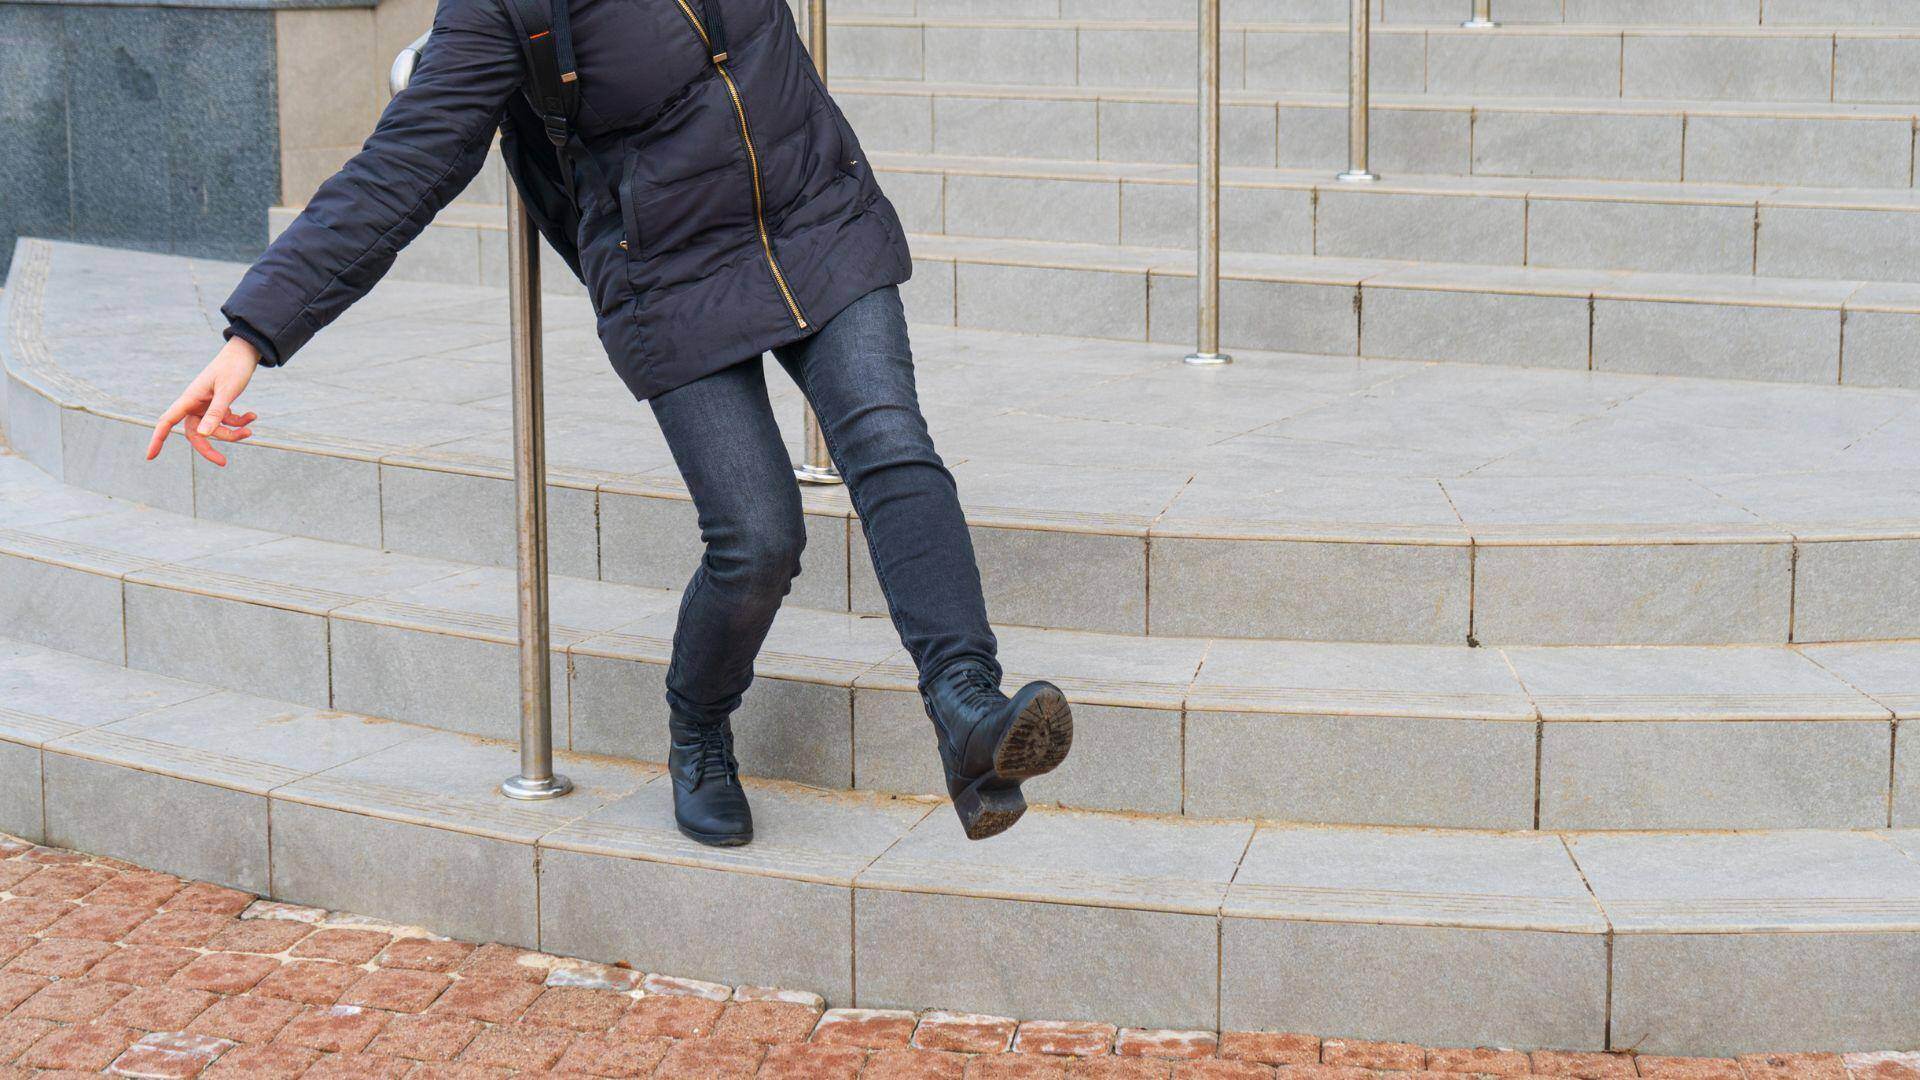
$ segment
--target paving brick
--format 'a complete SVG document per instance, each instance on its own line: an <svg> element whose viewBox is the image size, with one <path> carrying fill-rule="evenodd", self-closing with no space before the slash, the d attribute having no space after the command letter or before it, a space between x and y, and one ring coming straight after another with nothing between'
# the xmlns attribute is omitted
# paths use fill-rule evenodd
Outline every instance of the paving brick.
<svg viewBox="0 0 1920 1080"><path fill-rule="evenodd" d="M1209 1060L1175 1062L1172 1071L1172 1080L1275 1080L1275 1068L1253 1062L1215 1059Z"/></svg>
<svg viewBox="0 0 1920 1080"><path fill-rule="evenodd" d="M325 1054L303 1076L302 1080L398 1080L402 1077L430 1075L416 1069L415 1062L361 1053ZM438 1066L419 1066L421 1070Z"/></svg>
<svg viewBox="0 0 1920 1080"><path fill-rule="evenodd" d="M459 965L458 970L463 977L495 977L527 982L545 982L548 971L540 954L527 950L496 943L487 943L473 950Z"/></svg>
<svg viewBox="0 0 1920 1080"><path fill-rule="evenodd" d="M1437 1072L1451 1072L1506 1076L1527 1074L1531 1071L1529 1057L1520 1051L1484 1048L1428 1048L1426 1070Z"/></svg>
<svg viewBox="0 0 1920 1080"><path fill-rule="evenodd" d="M189 911L234 916L247 908L256 899L253 895L241 891L200 882L188 885L169 900L165 906L169 911Z"/></svg>
<svg viewBox="0 0 1920 1080"><path fill-rule="evenodd" d="M1531 1058L1533 1072L1542 1075L1569 1076L1587 1080L1604 1080L1637 1075L1633 1057L1623 1054L1542 1050L1533 1052Z"/></svg>
<svg viewBox="0 0 1920 1080"><path fill-rule="evenodd" d="M427 1009L453 984L452 977L442 973L401 970L376 970L364 974L339 997L341 1004L374 1008L403 1013L415 1013Z"/></svg>
<svg viewBox="0 0 1920 1080"><path fill-rule="evenodd" d="M439 941L421 938L409 938L394 941L376 958L375 963L380 967L446 972L454 971L474 953L475 947L467 942Z"/></svg>
<svg viewBox="0 0 1920 1080"><path fill-rule="evenodd" d="M1846 1069L1841 1055L1829 1053L1779 1053L1743 1055L1737 1059L1751 1080L1846 1080Z"/></svg>
<svg viewBox="0 0 1920 1080"><path fill-rule="evenodd" d="M727 1001L733 995L730 987L720 984L649 972L642 980L640 986L646 993L654 994L696 997L713 1001Z"/></svg>
<svg viewBox="0 0 1920 1080"><path fill-rule="evenodd" d="M38 933L75 909L77 905L67 902L31 897L17 896L0 900L0 933L13 934L27 934Z"/></svg>
<svg viewBox="0 0 1920 1080"><path fill-rule="evenodd" d="M59 1026L54 1021L16 1016L0 1017L0 1062L12 1061L28 1048Z"/></svg>
<svg viewBox="0 0 1920 1080"><path fill-rule="evenodd" d="M254 987L254 993L310 1005L330 1005L338 1002L347 989L366 974L362 969L328 961L291 961L279 965Z"/></svg>
<svg viewBox="0 0 1920 1080"><path fill-rule="evenodd" d="M241 1045L222 1054L202 1076L208 1080L293 1080L303 1074L320 1056L318 1052L298 1047L274 1044L270 1045Z"/></svg>
<svg viewBox="0 0 1920 1080"><path fill-rule="evenodd" d="M491 1066L459 1062L442 1064L422 1064L405 1074L409 1080L507 1080L511 1077L529 1075Z"/></svg>
<svg viewBox="0 0 1920 1080"><path fill-rule="evenodd" d="M143 1036L124 1051L110 1064L109 1071L119 1075L164 1080L184 1080L201 1074L217 1057L235 1044L205 1036L187 1035L174 1032L158 1032Z"/></svg>
<svg viewBox="0 0 1920 1080"><path fill-rule="evenodd" d="M127 945L106 956L89 971L89 978L104 979L142 986L160 985L201 955L191 949L152 945Z"/></svg>
<svg viewBox="0 0 1920 1080"><path fill-rule="evenodd" d="M665 1054L653 1075L656 1080L727 1080L753 1076L764 1054L764 1046L745 1040L709 1038L676 1042Z"/></svg>
<svg viewBox="0 0 1920 1080"><path fill-rule="evenodd" d="M1169 1080L1173 1074L1173 1062L1143 1057L1113 1057L1084 1057L1068 1065L1068 1080Z"/></svg>
<svg viewBox="0 0 1920 1080"><path fill-rule="evenodd" d="M886 1049L871 1052L866 1066L861 1074L862 1080L962 1080L969 1057L958 1053L904 1049Z"/></svg>
<svg viewBox="0 0 1920 1080"><path fill-rule="evenodd" d="M1079 1021L1026 1021L1019 1026L1013 1046L1016 1052L1076 1057L1098 1056L1109 1053L1118 1032L1114 1025Z"/></svg>
<svg viewBox="0 0 1920 1080"><path fill-rule="evenodd" d="M61 978L73 978L85 973L106 955L114 951L114 946L106 942L81 939L45 939L28 948L7 964L8 970Z"/></svg>
<svg viewBox="0 0 1920 1080"><path fill-rule="evenodd" d="M216 952L199 956L171 978L168 984L226 994L240 993L253 987L280 965L274 958L254 954Z"/></svg>
<svg viewBox="0 0 1920 1080"><path fill-rule="evenodd" d="M327 928L315 931L292 947L289 955L300 958L332 960L345 964L362 964L371 961L390 945L393 939L387 934L373 931L337 928Z"/></svg>
<svg viewBox="0 0 1920 1080"><path fill-rule="evenodd" d="M913 1035L912 1045L924 1049L974 1053L1000 1053L1009 1049L1019 1023L1013 1018L974 1014L935 1011L922 1015Z"/></svg>
<svg viewBox="0 0 1920 1080"><path fill-rule="evenodd" d="M90 857L76 852L40 845L36 845L20 856L24 861L46 865L67 865L88 862Z"/></svg>
<svg viewBox="0 0 1920 1080"><path fill-rule="evenodd" d="M0 972L0 1015L4 1015L48 985L49 980L42 976L13 972Z"/></svg>
<svg viewBox="0 0 1920 1080"><path fill-rule="evenodd" d="M475 976L458 979L445 989L430 1007L436 1012L469 1017L491 1023L504 1023L515 1019L545 991L541 985L497 976Z"/></svg>
<svg viewBox="0 0 1920 1080"><path fill-rule="evenodd" d="M638 1035L615 1031L606 1033L582 1034L575 1038L557 1065L559 1071L609 1077L638 1077L650 1075L673 1044L671 1040L663 1037Z"/></svg>
<svg viewBox="0 0 1920 1080"><path fill-rule="evenodd" d="M77 1023L95 1019L135 989L125 984L93 980L50 983L13 1011L13 1015L58 1021L64 1023Z"/></svg>
<svg viewBox="0 0 1920 1080"><path fill-rule="evenodd" d="M117 876L115 872L104 867L85 865L48 866L12 885L8 891L17 896L56 900L78 900Z"/></svg>
<svg viewBox="0 0 1920 1080"><path fill-rule="evenodd" d="M314 932L312 927L296 921L272 919L245 919L233 922L209 940L207 947L226 951L267 954L271 955L285 952Z"/></svg>
<svg viewBox="0 0 1920 1080"><path fill-rule="evenodd" d="M1728 1058L1638 1056L1635 1061L1640 1076L1649 1080L1743 1080L1744 1074L1738 1061Z"/></svg>
<svg viewBox="0 0 1920 1080"><path fill-rule="evenodd" d="M323 1008L309 1008L294 1016L275 1037L278 1042L328 1052L357 1052L365 1048L380 1031L388 1015L377 1010L345 1006L332 1006Z"/></svg>
<svg viewBox="0 0 1920 1080"><path fill-rule="evenodd" d="M561 1058L572 1042L575 1033L569 1030L534 1025L524 1022L493 1027L479 1033L458 1057L462 1062L518 1070L544 1070L550 1068Z"/></svg>
<svg viewBox="0 0 1920 1080"><path fill-rule="evenodd" d="M1011 1053L976 1057L968 1065L964 1080L1065 1080L1067 1059L1032 1054Z"/></svg>
<svg viewBox="0 0 1920 1080"><path fill-rule="evenodd" d="M102 1021L148 1032L180 1032L217 1000L216 995L205 991L170 987L141 987L102 1014Z"/></svg>
<svg viewBox="0 0 1920 1080"><path fill-rule="evenodd" d="M721 1037L740 1038L762 1043L807 1042L822 1013L809 1005L772 1001L736 1002L727 1003L714 1028L714 1034Z"/></svg>
<svg viewBox="0 0 1920 1080"><path fill-rule="evenodd" d="M0 935L0 966L16 957L36 943L39 939L30 935L20 934Z"/></svg>
<svg viewBox="0 0 1920 1080"><path fill-rule="evenodd" d="M1325 1039L1322 1044L1322 1061L1326 1065L1397 1071L1415 1071L1425 1066L1425 1049L1414 1044L1343 1039Z"/></svg>
<svg viewBox="0 0 1920 1080"><path fill-rule="evenodd" d="M13 885L39 871L41 867L32 863L11 860L0 864L0 891L10 890Z"/></svg>
<svg viewBox="0 0 1920 1080"><path fill-rule="evenodd" d="M902 1010L832 1009L821 1014L812 1034L813 1041L834 1045L848 1045L876 1049L903 1047L911 1040L917 1021L915 1014Z"/></svg>
<svg viewBox="0 0 1920 1080"><path fill-rule="evenodd" d="M863 1048L814 1043L786 1043L769 1046L757 1074L757 1080L855 1080L869 1055Z"/></svg>
<svg viewBox="0 0 1920 1080"><path fill-rule="evenodd" d="M1107 1056L1099 1058L1078 1059L1071 1062L1067 1069L1068 1080L1170 1080L1172 1062L1164 1060Z"/></svg>
<svg viewBox="0 0 1920 1080"><path fill-rule="evenodd" d="M545 978L545 986L579 989L612 991L626 993L638 987L643 977L642 973L630 969L607 965L584 963L571 963L557 966Z"/></svg>
<svg viewBox="0 0 1920 1080"><path fill-rule="evenodd" d="M633 1035L684 1038L710 1035L724 1007L722 1003L691 997L647 996L637 999L618 1023L618 1031Z"/></svg>
<svg viewBox="0 0 1920 1080"><path fill-rule="evenodd" d="M523 1015L523 1022L585 1032L604 1032L618 1022L634 1000L622 994L609 991L549 986Z"/></svg>
<svg viewBox="0 0 1920 1080"><path fill-rule="evenodd" d="M122 874L104 883L84 898L88 904L125 906L146 909L150 912L163 906L184 888L184 883L172 875L148 871L136 871Z"/></svg>
<svg viewBox="0 0 1920 1080"><path fill-rule="evenodd" d="M211 938L222 930L231 922L230 918L215 914L190 910L163 910L124 937L123 944L139 944L194 948L204 947Z"/></svg>
<svg viewBox="0 0 1920 1080"><path fill-rule="evenodd" d="M1115 1054L1124 1057L1140 1057L1174 1059L1201 1059L1215 1056L1218 1044L1217 1034L1207 1031L1125 1028L1119 1032L1115 1045Z"/></svg>
<svg viewBox="0 0 1920 1080"><path fill-rule="evenodd" d="M279 999L248 995L221 999L213 1004L188 1027L189 1032L210 1035L243 1043L266 1043L272 1040L292 1018L302 1012L302 1007L295 1003Z"/></svg>
<svg viewBox="0 0 1920 1080"><path fill-rule="evenodd" d="M748 985L734 987L733 1000L740 1001L775 1001L796 1004L804 1004L818 1011L824 1011L826 1004L822 996L813 992L772 987Z"/></svg>
<svg viewBox="0 0 1920 1080"><path fill-rule="evenodd" d="M422 1015L418 1016L402 1015L393 1017L369 1046L369 1051L381 1055L425 1061L452 1061L483 1029L478 1021L460 1017Z"/></svg>
<svg viewBox="0 0 1920 1080"><path fill-rule="evenodd" d="M1277 1066L1310 1065L1320 1063L1320 1038L1311 1035L1265 1032L1242 1032L1230 1031L1221 1033L1219 1055L1223 1059L1248 1061Z"/></svg>
<svg viewBox="0 0 1920 1080"><path fill-rule="evenodd" d="M114 904L102 904L89 902L75 908L43 931L43 936L54 938L80 938L106 942L116 942L154 915L152 908Z"/></svg>
<svg viewBox="0 0 1920 1080"><path fill-rule="evenodd" d="M34 1068L50 1070L66 1069L88 1071L101 1071L142 1034L130 1028L97 1022L62 1027L51 1031L20 1056L19 1063Z"/></svg>
<svg viewBox="0 0 1920 1080"><path fill-rule="evenodd" d="M1920 1080L1920 1051L1910 1052L1867 1052L1851 1053L1844 1056L1843 1060L1849 1075L1854 1080Z"/></svg>

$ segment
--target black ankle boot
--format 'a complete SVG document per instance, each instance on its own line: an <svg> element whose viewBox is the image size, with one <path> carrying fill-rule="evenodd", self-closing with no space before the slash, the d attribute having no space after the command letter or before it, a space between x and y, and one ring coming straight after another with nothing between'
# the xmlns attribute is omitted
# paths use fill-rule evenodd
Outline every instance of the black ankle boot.
<svg viewBox="0 0 1920 1080"><path fill-rule="evenodd" d="M672 743L667 766L672 780L676 823L683 834L701 843L713 846L741 846L753 839L751 814L746 795L739 781L738 764L733 752L733 737L729 719L709 724L670 710L669 726Z"/></svg>
<svg viewBox="0 0 1920 1080"><path fill-rule="evenodd" d="M1000 692L998 678L983 665L958 664L943 673L921 696L935 726L950 795L969 840L984 839L1009 829L1025 813L1026 803L1019 783L1057 768L1067 756L1072 743L1072 716L1064 694L1050 682L1031 682L1010 698Z"/></svg>

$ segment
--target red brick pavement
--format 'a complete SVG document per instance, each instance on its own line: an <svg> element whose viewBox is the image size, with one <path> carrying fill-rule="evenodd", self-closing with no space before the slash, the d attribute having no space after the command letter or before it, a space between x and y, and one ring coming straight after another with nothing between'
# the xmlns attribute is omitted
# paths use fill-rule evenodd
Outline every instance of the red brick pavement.
<svg viewBox="0 0 1920 1080"><path fill-rule="evenodd" d="M425 1080L539 1076L791 1080L1460 1080L1459 1075L1594 1080L1920 1080L1920 1054L1783 1054L1714 1059L1419 1046L1285 1033L1152 1031L1091 1022L1033 1021L952 1013L824 1008L816 996L759 987L732 988L489 945L440 940L420 930L283 904L106 860L0 838L0 1080L98 1075L245 1080L395 1078Z"/></svg>

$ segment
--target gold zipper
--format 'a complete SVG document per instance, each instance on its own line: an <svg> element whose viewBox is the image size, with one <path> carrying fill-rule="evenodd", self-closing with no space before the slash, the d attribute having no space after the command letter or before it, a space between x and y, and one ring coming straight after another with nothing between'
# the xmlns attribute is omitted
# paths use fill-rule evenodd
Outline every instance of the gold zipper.
<svg viewBox="0 0 1920 1080"><path fill-rule="evenodd" d="M716 70L725 83L733 103L750 167L756 224L760 241L775 282L798 329L810 328L790 289L772 248L764 213L762 188L758 161L741 95L736 84L725 66L726 54L710 56ZM711 55L711 41L701 21L685 0L675 0Z"/></svg>

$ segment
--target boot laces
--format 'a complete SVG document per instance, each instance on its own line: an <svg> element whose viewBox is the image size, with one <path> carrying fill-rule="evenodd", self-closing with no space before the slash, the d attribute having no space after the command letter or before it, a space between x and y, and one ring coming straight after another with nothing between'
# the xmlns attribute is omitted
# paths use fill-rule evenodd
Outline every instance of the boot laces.
<svg viewBox="0 0 1920 1080"><path fill-rule="evenodd" d="M966 666L959 671L955 680L958 695L964 703L970 707L985 711L998 707L1005 700L1000 690L1000 681L993 673L981 667Z"/></svg>
<svg viewBox="0 0 1920 1080"><path fill-rule="evenodd" d="M715 724L700 731L697 744L697 758L694 771L696 780L702 782L709 779L737 780L738 764L732 751L726 727L721 724Z"/></svg>

